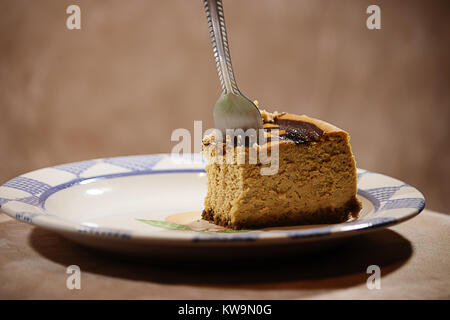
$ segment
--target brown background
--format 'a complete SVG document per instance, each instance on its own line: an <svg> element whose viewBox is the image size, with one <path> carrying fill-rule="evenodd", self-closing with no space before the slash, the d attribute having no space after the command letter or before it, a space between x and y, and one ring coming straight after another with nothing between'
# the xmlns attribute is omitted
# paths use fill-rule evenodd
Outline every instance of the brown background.
<svg viewBox="0 0 450 320"><path fill-rule="evenodd" d="M174 144L170 140L171 131L177 128L193 129L193 120L204 120L204 129L213 127L211 107L220 94L202 2L198 0L145 1L0 0L0 184L24 172L51 165L100 157L163 152L169 152ZM450 116L449 69L450 1L364 1L224 0L232 58L239 86L248 97L259 100L263 108L305 114L324 119L349 131L359 167L384 173L406 181L425 193L428 208L448 212L450 184L449 120ZM382 30L369 31L365 25L366 9L369 4L379 4L382 12ZM81 5L82 29L70 31L66 27L66 7L71 4Z"/></svg>

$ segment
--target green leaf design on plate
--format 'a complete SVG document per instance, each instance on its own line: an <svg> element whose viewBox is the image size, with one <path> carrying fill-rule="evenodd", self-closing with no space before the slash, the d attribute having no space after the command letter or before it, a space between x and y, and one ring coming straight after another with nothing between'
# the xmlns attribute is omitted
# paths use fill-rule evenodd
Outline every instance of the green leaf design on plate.
<svg viewBox="0 0 450 320"><path fill-rule="evenodd" d="M249 232L253 230L237 230L231 229L217 230L211 231L213 230L194 230L190 228L187 226L175 223L157 220L153 220L139 219L136 218L136 220L150 225L156 227L172 230L193 231L199 232L218 233L228 233Z"/></svg>
<svg viewBox="0 0 450 320"><path fill-rule="evenodd" d="M136 220L156 227L163 228L173 230L180 230L189 231L193 231L192 229L186 226L179 224L163 221L155 220L136 219Z"/></svg>
<svg viewBox="0 0 450 320"><path fill-rule="evenodd" d="M253 230L246 230L242 229L242 230L229 229L225 229L223 230L218 230L214 232L219 233L234 233L245 232L249 232Z"/></svg>

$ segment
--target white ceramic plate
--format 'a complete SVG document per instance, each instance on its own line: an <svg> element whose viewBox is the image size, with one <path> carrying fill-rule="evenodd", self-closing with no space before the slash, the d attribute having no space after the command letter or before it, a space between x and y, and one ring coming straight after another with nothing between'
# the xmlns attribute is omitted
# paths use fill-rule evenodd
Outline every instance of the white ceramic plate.
<svg viewBox="0 0 450 320"><path fill-rule="evenodd" d="M399 223L415 216L425 207L424 195L410 185L387 176L359 169L358 196L364 206L357 220L338 224L274 228L237 232L213 225L201 219L201 212L206 191L206 178L203 158L198 154L179 156L157 154L99 159L61 165L37 170L12 179L0 187L0 209L17 219L58 233L81 244L106 250L150 255L155 257L176 258L194 257L217 258L229 256L252 256L304 251L340 243L342 239Z"/></svg>

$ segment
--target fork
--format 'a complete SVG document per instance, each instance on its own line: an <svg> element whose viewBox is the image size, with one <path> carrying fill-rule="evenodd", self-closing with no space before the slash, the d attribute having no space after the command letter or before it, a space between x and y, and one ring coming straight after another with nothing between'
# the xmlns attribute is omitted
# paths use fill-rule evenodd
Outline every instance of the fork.
<svg viewBox="0 0 450 320"><path fill-rule="evenodd" d="M220 130L224 136L228 129L236 130L241 129L245 131L249 129L254 129L258 131L263 128L263 124L260 112L253 102L244 96L237 87L232 67L224 16L222 0L204 0L204 4L213 50L215 60L218 74L222 89L222 93L214 106L213 116L214 120L215 128Z"/></svg>

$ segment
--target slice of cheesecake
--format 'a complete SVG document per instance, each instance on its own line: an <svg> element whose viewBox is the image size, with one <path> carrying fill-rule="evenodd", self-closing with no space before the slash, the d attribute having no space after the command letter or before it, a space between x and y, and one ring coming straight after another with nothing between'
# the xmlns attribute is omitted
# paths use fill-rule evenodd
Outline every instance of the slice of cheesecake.
<svg viewBox="0 0 450 320"><path fill-rule="evenodd" d="M224 143L213 135L207 136L203 139L203 153L208 161L206 168L208 183L208 189L204 204L203 218L216 224L235 229L308 224L339 223L357 216L361 206L356 197L357 187L356 165L350 146L348 133L326 122L308 117L285 113L281 114L261 111L268 140L263 144L240 148L245 154L247 162L237 161L237 146L233 151L233 156L225 160L227 153ZM268 153L278 151L275 174L262 174L262 168L270 166L259 160L252 163L248 160L252 149L262 150Z"/></svg>

